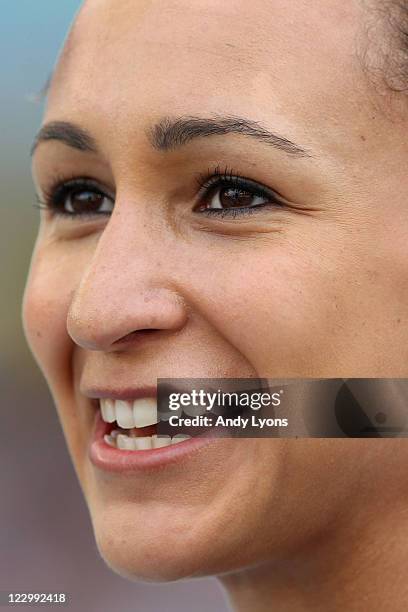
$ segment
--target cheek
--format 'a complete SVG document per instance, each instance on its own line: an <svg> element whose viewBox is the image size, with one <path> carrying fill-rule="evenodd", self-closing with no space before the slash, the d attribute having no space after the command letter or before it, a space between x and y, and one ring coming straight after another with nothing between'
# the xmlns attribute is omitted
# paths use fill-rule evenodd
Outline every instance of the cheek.
<svg viewBox="0 0 408 612"><path fill-rule="evenodd" d="M33 258L30 273L25 290L22 315L25 334L31 350L51 388L68 372L68 368L62 366L67 363L72 348L72 344L66 329L67 314L74 288L74 282L64 270L54 263L56 259L38 249Z"/></svg>
<svg viewBox="0 0 408 612"><path fill-rule="evenodd" d="M341 292L347 300L347 284L342 281L342 270L336 269L336 284L333 283L332 274L325 271L319 258L307 258L288 253L279 257L264 253L253 260L249 259L240 263L236 261L227 266L225 277L212 284L210 293L202 286L197 292L201 300L201 308L207 310L205 315L220 332L254 367L260 376L271 377L303 375L310 370L313 352L313 365L319 365L319 353L332 335L336 321L345 315L338 306L335 292ZM203 305L203 295L207 299Z"/></svg>

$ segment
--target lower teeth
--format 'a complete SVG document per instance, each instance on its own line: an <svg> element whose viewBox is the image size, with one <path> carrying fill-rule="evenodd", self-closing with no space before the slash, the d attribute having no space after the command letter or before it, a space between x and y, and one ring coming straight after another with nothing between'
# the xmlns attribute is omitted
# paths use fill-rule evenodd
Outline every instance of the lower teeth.
<svg viewBox="0 0 408 612"><path fill-rule="evenodd" d="M145 450L164 447L173 444L178 443L190 438L192 436L181 434L177 434L173 437L165 435L161 436L159 435L155 435L143 437L135 437L124 434L117 430L113 430L110 435L106 434L104 437L105 442L112 447L122 450L129 450L134 451L141 450Z"/></svg>

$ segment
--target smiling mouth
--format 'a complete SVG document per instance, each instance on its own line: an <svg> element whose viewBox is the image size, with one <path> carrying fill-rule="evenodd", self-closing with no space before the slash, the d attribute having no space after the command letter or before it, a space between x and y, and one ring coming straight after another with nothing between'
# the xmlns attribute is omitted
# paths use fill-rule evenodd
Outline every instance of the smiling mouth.
<svg viewBox="0 0 408 612"><path fill-rule="evenodd" d="M157 423L159 422L156 397L146 397L133 400L117 400L109 398L99 398L99 404L102 420L110 426L104 436L104 441L111 447L125 451L138 451L162 448L174 444L182 442L191 437L183 434L177 434L173 436L157 434Z"/></svg>

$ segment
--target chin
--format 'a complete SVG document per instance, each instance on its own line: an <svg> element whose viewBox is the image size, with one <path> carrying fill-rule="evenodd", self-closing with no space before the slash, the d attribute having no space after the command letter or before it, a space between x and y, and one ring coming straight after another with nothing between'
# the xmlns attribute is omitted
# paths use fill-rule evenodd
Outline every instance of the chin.
<svg viewBox="0 0 408 612"><path fill-rule="evenodd" d="M150 533L140 525L135 524L131 532L123 525L111 526L107 518L100 517L94 524L94 533L97 547L100 555L109 568L122 577L132 581L163 582L171 582L189 578L202 577L216 574L222 569L229 569L216 563L214 556L218 553L214 548L212 539L206 538L204 533L194 535L194 542L185 529L183 533L173 531L171 523L156 530L152 529Z"/></svg>
<svg viewBox="0 0 408 612"><path fill-rule="evenodd" d="M162 512L155 513L153 509L140 510L135 503L130 502L122 505L91 509L91 517L95 540L100 555L110 569L124 578L134 581L139 580L151 582L171 582L188 578L210 576L225 568L224 561L216 558L224 546L213 546L223 538L217 536L214 524L210 530L204 525L199 525L182 511L177 518L177 505L164 517ZM226 561L229 552L224 550L223 555ZM221 536L221 525L219 531Z"/></svg>

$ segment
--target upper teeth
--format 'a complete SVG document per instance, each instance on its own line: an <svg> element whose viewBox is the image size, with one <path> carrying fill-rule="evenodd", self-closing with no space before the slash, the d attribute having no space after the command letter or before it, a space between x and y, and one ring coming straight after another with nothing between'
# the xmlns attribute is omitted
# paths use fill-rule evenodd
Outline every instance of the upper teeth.
<svg viewBox="0 0 408 612"><path fill-rule="evenodd" d="M132 401L119 400L115 400L108 398L100 399L100 406L102 417L105 422L111 423L116 420L117 424L122 428L129 429L135 427L137 428L144 427L158 423L157 402L157 398L143 398Z"/></svg>

